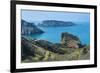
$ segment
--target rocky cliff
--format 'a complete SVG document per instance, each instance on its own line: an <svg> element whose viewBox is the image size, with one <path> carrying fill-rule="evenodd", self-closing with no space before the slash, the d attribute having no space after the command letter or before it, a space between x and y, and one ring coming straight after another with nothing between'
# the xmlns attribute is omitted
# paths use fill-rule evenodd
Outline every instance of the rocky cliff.
<svg viewBox="0 0 100 73"><path fill-rule="evenodd" d="M30 23L24 20L21 20L21 34L24 35L29 35L34 34L43 33L43 31L37 27L34 23Z"/></svg>

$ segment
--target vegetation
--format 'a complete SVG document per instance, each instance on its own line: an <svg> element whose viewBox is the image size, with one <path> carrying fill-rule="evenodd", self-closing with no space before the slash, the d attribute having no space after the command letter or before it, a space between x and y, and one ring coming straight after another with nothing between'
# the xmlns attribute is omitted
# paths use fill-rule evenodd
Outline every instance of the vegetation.
<svg viewBox="0 0 100 73"><path fill-rule="evenodd" d="M35 40L27 39L24 37L22 37L22 42L21 40L22 48L22 62L24 63L33 62L37 62L52 61L60 61L69 60L67 61L74 60L86 60L90 58L90 45L81 45L83 44L79 43L79 39L77 40L73 39L70 35L70 39L67 35L66 37L67 37L71 40L69 40L66 38L67 40L67 45L65 40L65 43L56 43L54 44L48 41L42 40ZM69 42L71 41L78 41L78 45L76 42L74 42L74 46L73 44L68 45L68 40ZM75 47L77 44L78 48ZM74 47L69 47L72 46Z"/></svg>

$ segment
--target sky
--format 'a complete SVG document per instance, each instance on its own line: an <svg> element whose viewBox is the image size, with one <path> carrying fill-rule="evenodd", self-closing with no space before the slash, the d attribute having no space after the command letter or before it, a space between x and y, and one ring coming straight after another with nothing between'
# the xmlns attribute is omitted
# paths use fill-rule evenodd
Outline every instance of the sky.
<svg viewBox="0 0 100 73"><path fill-rule="evenodd" d="M50 11L43 11L29 10L22 10L21 13L21 18L29 22L39 21L48 20L55 20L66 21L79 22L89 22L90 20L90 13L84 13L80 12L82 13L78 12L60 12L56 11L58 12Z"/></svg>

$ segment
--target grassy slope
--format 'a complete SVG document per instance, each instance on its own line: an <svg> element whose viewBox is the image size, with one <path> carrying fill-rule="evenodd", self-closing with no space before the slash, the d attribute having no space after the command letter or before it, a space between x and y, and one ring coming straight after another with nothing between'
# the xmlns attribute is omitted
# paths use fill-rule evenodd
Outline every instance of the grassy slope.
<svg viewBox="0 0 100 73"><path fill-rule="evenodd" d="M59 48L61 49L66 52L64 53L66 54L60 54L56 53L46 50L44 57L43 55L35 54L35 56L31 56L31 57L26 59L21 62L25 62L23 63L27 62L25 63L30 62L38 62L51 61L58 61L71 60L86 60L90 58L90 54L89 50L90 52L89 48L91 47L87 46L84 48L73 49L69 48Z"/></svg>

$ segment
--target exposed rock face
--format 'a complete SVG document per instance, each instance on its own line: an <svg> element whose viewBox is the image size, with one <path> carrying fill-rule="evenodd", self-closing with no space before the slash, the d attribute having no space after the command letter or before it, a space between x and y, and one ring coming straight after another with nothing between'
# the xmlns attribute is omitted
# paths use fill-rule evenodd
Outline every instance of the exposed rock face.
<svg viewBox="0 0 100 73"><path fill-rule="evenodd" d="M42 33L44 32L40 29L33 23L26 22L25 20L21 20L21 34L24 35L28 35L35 34Z"/></svg>
<svg viewBox="0 0 100 73"><path fill-rule="evenodd" d="M38 26L45 27L62 27L67 26L71 26L76 25L72 22L67 22L63 21L51 20L47 20L43 21L43 22L38 24Z"/></svg>
<svg viewBox="0 0 100 73"><path fill-rule="evenodd" d="M61 39L61 43L68 47L69 48L79 48L79 44L81 44L79 38L78 37L73 35L66 32L64 33L62 33Z"/></svg>
<svg viewBox="0 0 100 73"><path fill-rule="evenodd" d="M21 49L22 59L26 58L30 56L35 56L37 54L43 56L45 55L46 50L36 45L31 41L27 40L26 38L22 37L21 40Z"/></svg>
<svg viewBox="0 0 100 73"><path fill-rule="evenodd" d="M34 57L36 55L40 55L38 56L44 57L47 52L49 51L60 54L64 54L64 51L60 50L62 49L55 48L57 47L53 44L47 41L43 40L27 40L26 38L22 37L21 38L21 50L22 60L24 60L24 59L29 57L32 56Z"/></svg>
<svg viewBox="0 0 100 73"><path fill-rule="evenodd" d="M34 41L34 44L47 50L51 51L55 53L64 54L64 50L63 52L60 48L59 50L58 47L54 44L48 41L44 40L36 40L38 41Z"/></svg>

